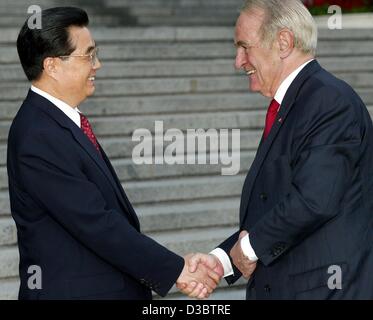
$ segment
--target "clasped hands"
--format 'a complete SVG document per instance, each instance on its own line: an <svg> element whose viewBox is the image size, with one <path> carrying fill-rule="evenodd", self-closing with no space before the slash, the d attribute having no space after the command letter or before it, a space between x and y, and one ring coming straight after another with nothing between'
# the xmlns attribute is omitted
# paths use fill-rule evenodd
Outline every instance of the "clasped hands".
<svg viewBox="0 0 373 320"><path fill-rule="evenodd" d="M184 256L185 263L183 270L176 283L177 288L183 293L192 298L203 299L208 298L210 294L214 291L224 274L224 269L221 263L217 257L211 254L195 253ZM242 251L240 242L243 237L247 235L247 231L242 231L239 236L238 240L231 250L230 255L235 265L246 279L250 278L256 267L256 262L249 260Z"/></svg>

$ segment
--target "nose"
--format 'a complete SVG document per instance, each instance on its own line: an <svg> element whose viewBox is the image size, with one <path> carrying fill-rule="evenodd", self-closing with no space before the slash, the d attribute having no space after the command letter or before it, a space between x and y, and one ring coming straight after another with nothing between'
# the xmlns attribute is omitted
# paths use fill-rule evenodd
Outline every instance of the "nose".
<svg viewBox="0 0 373 320"><path fill-rule="evenodd" d="M102 66L100 59L96 56L95 63L94 61L93 69L96 70L100 69Z"/></svg>
<svg viewBox="0 0 373 320"><path fill-rule="evenodd" d="M244 66L247 62L247 59L246 54L244 48L240 47L236 49L235 67L236 69L240 69L244 67Z"/></svg>

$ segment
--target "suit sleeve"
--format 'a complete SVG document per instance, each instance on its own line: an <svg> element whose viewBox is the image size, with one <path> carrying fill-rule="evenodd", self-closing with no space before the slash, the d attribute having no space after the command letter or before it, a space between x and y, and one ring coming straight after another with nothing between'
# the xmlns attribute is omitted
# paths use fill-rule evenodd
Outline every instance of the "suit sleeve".
<svg viewBox="0 0 373 320"><path fill-rule="evenodd" d="M23 186L39 205L59 224L78 241L102 258L125 273L142 283L152 283L151 288L159 294L165 296L177 279L184 265L183 258L175 254L148 237L137 231L129 222L124 213L109 209L98 187L86 177L79 162L71 153L60 135L39 131L39 135L31 135L19 149L18 155L19 159L18 164L19 175L22 179Z"/></svg>
<svg viewBox="0 0 373 320"><path fill-rule="evenodd" d="M324 88L315 92L315 96L305 101L297 118L292 141L295 155L291 164L291 170L292 174L290 192L286 195L249 230L250 239L257 256L264 265L268 265L280 257L294 246L337 215L340 211L339 205L356 170L360 152L361 134L358 123L356 107L333 88Z"/></svg>

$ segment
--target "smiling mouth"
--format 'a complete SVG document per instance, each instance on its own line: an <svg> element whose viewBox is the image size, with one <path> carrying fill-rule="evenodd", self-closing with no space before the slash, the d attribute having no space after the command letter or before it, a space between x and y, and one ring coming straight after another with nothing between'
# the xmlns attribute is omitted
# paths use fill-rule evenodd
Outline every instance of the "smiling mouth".
<svg viewBox="0 0 373 320"><path fill-rule="evenodd" d="M251 75L257 72L256 71L255 69L251 70L246 71L246 73L247 75Z"/></svg>
<svg viewBox="0 0 373 320"><path fill-rule="evenodd" d="M94 81L95 79L95 77L93 76L91 77L89 77L88 80L90 81Z"/></svg>

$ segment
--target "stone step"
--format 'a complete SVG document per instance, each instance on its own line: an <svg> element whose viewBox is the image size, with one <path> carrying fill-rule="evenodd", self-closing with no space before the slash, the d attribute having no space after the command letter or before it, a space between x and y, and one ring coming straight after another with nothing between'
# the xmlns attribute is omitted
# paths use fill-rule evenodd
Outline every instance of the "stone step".
<svg viewBox="0 0 373 320"><path fill-rule="evenodd" d="M225 91L223 92L242 91L247 90L248 83L245 75L231 77L227 76L217 77L170 78L156 79L158 78L146 79L100 80L96 79L96 90L95 95L108 97L119 96L151 95L170 94L178 94L201 93ZM18 100L23 98L29 87L29 82L18 82L14 83L4 82L0 84L0 94L1 100ZM365 81L370 75L358 74L356 77L357 85L361 83L365 85Z"/></svg>
<svg viewBox="0 0 373 320"><path fill-rule="evenodd" d="M63 4L65 6L74 6L82 8L87 12L90 19L90 25L99 27L103 25L111 26L126 25L125 23L128 19L128 9L124 8L108 8L104 6L103 1L73 0L65 0ZM16 3L7 4L0 3L0 24L7 27L11 26L20 27L29 16L32 14L28 12L28 8L32 5L37 5L44 9L57 6L61 6L61 2L57 0L48 0L46 1L39 1L36 3L31 1L25 2L12 1Z"/></svg>
<svg viewBox="0 0 373 320"><path fill-rule="evenodd" d="M125 8L121 9L107 8L100 6L96 3L90 3L87 5L77 5L86 11L89 17L90 22L89 24L90 28L94 28L126 26L132 26L136 24L136 18L130 15L129 14L129 10ZM19 30L25 22L32 15L27 13L28 6L17 8L9 8L2 10L0 7L0 26L3 28L14 28ZM54 7L56 5L48 5L46 6L41 6L42 9L46 9L50 7ZM57 3L57 6L61 6L61 3ZM64 6L68 5L66 2Z"/></svg>
<svg viewBox="0 0 373 320"><path fill-rule="evenodd" d="M19 278L17 277L15 278L0 279L0 300L17 300L18 298L19 284Z"/></svg>
<svg viewBox="0 0 373 320"><path fill-rule="evenodd" d="M0 166L2 166L6 165L7 151L7 145L5 144L1 145L0 146Z"/></svg>
<svg viewBox="0 0 373 320"><path fill-rule="evenodd" d="M157 233L146 233L151 237L171 250L181 255L187 254L191 252L209 252L218 246L223 241L237 231L239 227L235 226L233 227L223 227L212 228L214 227L185 230L175 230L167 232Z"/></svg>
<svg viewBox="0 0 373 320"><path fill-rule="evenodd" d="M11 218L0 218L0 246L16 244L17 240L17 235L16 226L14 220Z"/></svg>
<svg viewBox="0 0 373 320"><path fill-rule="evenodd" d="M91 28L95 39L100 43L121 42L144 42L148 43L159 42L170 42L174 41L181 42L200 42L223 41L232 43L234 35L234 28L230 26L178 26L154 26L150 27L141 27ZM348 40L359 41L364 40L369 41L373 40L373 35L370 29L351 29L345 28L340 30L320 29L318 35L319 44L327 41L338 42L342 40ZM0 43L2 38L4 36L0 36Z"/></svg>
<svg viewBox="0 0 373 320"><path fill-rule="evenodd" d="M41 9L44 10L48 8L62 5L61 0L39 0L36 2L31 0L29 1L24 1L20 0L8 2L7 0L3 0L0 4L0 15L13 14L23 15L26 20L26 17L32 14L28 12L29 7L35 5L40 6ZM63 6L76 6L86 10L89 16L93 13L98 9L106 13L106 6L103 6L103 1L99 0L92 1L86 0L64 0ZM117 7L116 10L119 11L123 11Z"/></svg>
<svg viewBox="0 0 373 320"><path fill-rule="evenodd" d="M158 77L156 78L169 77L196 76L231 75L242 73L242 71L236 71L234 68L232 59L220 59L211 61L201 60L186 60L154 61L120 61L116 62L106 61L108 62L103 61L103 66L97 74L100 79L131 78L139 78ZM0 81L14 81L27 80L20 64L9 64L0 67L1 72L0 77ZM362 61L359 65L363 65Z"/></svg>
<svg viewBox="0 0 373 320"><path fill-rule="evenodd" d="M225 5L235 5L242 6L242 0L105 0L105 4L110 7L134 7L138 6L157 7L161 6L170 7L180 7L197 6L214 6L219 7ZM214 8L212 7L212 11Z"/></svg>
<svg viewBox="0 0 373 320"><path fill-rule="evenodd" d="M131 44L141 42L149 43L166 42L171 42L175 41L180 42L195 42L217 41L232 42L232 28L222 27L115 27L117 28L101 27L97 28L93 27L91 29L93 36L99 45L114 43ZM19 28L11 27L9 28L3 28L0 37L0 44L14 44L17 38L19 32ZM354 38L359 36L361 34L352 34Z"/></svg>
<svg viewBox="0 0 373 320"><path fill-rule="evenodd" d="M263 128L265 121L265 116L266 112L265 107L260 110L254 110L231 112L215 112L213 118L209 112L196 114L192 113L186 114L171 114L159 116L142 116L124 117L92 118L92 125L99 136L116 135L132 135L134 131L139 128L144 128L154 133L155 121L163 121L164 131L172 128L176 128L182 130L202 128L206 130L209 128L222 129L226 128L233 129L259 129ZM371 107L369 110L372 111Z"/></svg>
<svg viewBox="0 0 373 320"><path fill-rule="evenodd" d="M8 190L8 180L7 171L6 167L0 167L0 190Z"/></svg>
<svg viewBox="0 0 373 320"><path fill-rule="evenodd" d="M160 60L181 59L233 59L235 55L235 49L233 45L233 39L228 42L209 42L201 43L197 42L193 43L180 42L182 43L172 42L157 42L151 43L139 42L133 43L101 44L100 56L103 61L107 60L112 61L141 60ZM346 41L329 41L321 42L319 46L318 53L319 57L370 56L373 49L373 41L348 40ZM15 63L20 63L15 45L6 45L0 46L0 63L8 64Z"/></svg>
<svg viewBox="0 0 373 320"><path fill-rule="evenodd" d="M143 26L218 26L225 25L233 27L238 14L232 12L232 14L212 16L197 16L189 15L191 16L174 15L166 17L152 16L138 16L137 21L138 25Z"/></svg>
<svg viewBox="0 0 373 320"><path fill-rule="evenodd" d="M81 111L89 116L140 115L151 115L176 114L200 112L233 111L243 110L244 111L255 109L265 109L268 104L268 100L259 94L252 94L247 91L239 93L215 93L201 94L179 95L149 96L123 97L112 97L102 98L95 96L90 97L87 101L82 104ZM19 99L14 101L0 101L0 118L4 120L12 120L23 101ZM361 89L357 88L357 92L362 98L366 105L373 105L373 91L370 89ZM21 99L25 97L26 93Z"/></svg>
<svg viewBox="0 0 373 320"><path fill-rule="evenodd" d="M0 190L0 218L1 218L5 216L9 216L10 212L9 194L8 191L5 191L1 192Z"/></svg>
<svg viewBox="0 0 373 320"><path fill-rule="evenodd" d="M156 233L148 233L146 234L171 250L181 255L184 255L190 252L200 251L201 252L209 252L222 242L226 238L235 232L238 227L219 227L221 228L216 228L184 230L176 230L168 232ZM0 247L0 279L18 276L19 255L17 246L12 246L8 247Z"/></svg>
<svg viewBox="0 0 373 320"><path fill-rule="evenodd" d="M193 129L197 129L201 128L206 130L210 128L219 129L257 129L263 127L265 115L265 109L260 111L232 112L216 112L213 119L209 113L199 114L186 114L154 116L109 117L105 118L91 118L90 121L98 138L102 136L117 136L132 135L136 129L146 129L154 133L155 121L163 121L164 125L164 131L175 128L182 130ZM11 121L0 121L0 139L5 140L7 139Z"/></svg>
<svg viewBox="0 0 373 320"><path fill-rule="evenodd" d="M128 196L132 204L136 207L142 205L148 205L163 204L168 205L164 202L192 201L198 201L204 199L222 198L223 199L235 197L240 197L243 184L246 174L240 174L235 176L222 176L218 175L214 176L184 177L183 178L150 180L146 181L123 182L122 185ZM0 217L9 216L10 212L9 195L8 191L0 191Z"/></svg>
<svg viewBox="0 0 373 320"><path fill-rule="evenodd" d="M181 60L159 61L133 61L103 62L103 67L98 73L98 79L132 78L169 77L198 76L210 76L233 75L242 74L242 71L235 70L233 63L233 59L218 59L214 60ZM339 57L338 59L326 57L318 59L322 66L331 72L342 72L373 71L373 57L362 57L360 60L352 57ZM19 63L0 66L0 81L25 81L26 77Z"/></svg>
<svg viewBox="0 0 373 320"><path fill-rule="evenodd" d="M234 226L238 225L238 216L239 212L240 198L220 198L215 199L181 202L176 202L173 204L159 204L144 206L137 206L135 208L140 220L142 233L157 232L181 229L188 229L215 226L213 227ZM16 225L12 217L9 215L0 218L0 246L17 244L17 234Z"/></svg>
<svg viewBox="0 0 373 320"><path fill-rule="evenodd" d="M183 42L179 43L175 42L155 43L142 43L140 42L128 44L109 44L101 46L100 57L104 60L116 61L121 60L151 60L190 59L217 59L228 58L233 59L235 55L235 49L233 45L233 40L225 42L212 42L198 43L200 42L187 43ZM344 41L328 41L320 42L317 53L319 57L367 56L370 57L373 50L373 41L350 40ZM5 50L3 59L6 61L6 55L9 54ZM10 53L14 53L14 50Z"/></svg>
<svg viewBox="0 0 373 320"><path fill-rule="evenodd" d="M135 146L140 142L136 141L132 141L132 137L106 137L108 138L103 137L99 142L103 147L106 153L110 159L128 158L132 158L132 151ZM261 138L262 130L241 130L240 139L241 151L246 150L255 150L257 147ZM0 166L6 166L6 141L4 144L0 146ZM232 141L231 138L231 133L228 141ZM208 150L211 151L212 150L208 145ZM228 149L231 150L231 144ZM185 140L185 146L186 144L186 138Z"/></svg>
<svg viewBox="0 0 373 320"><path fill-rule="evenodd" d="M38 5L42 7L47 6L53 5L57 2L56 1L50 0L39 0L36 2L32 0L16 0L18 1L10 0L2 0L0 6L1 9L5 9L16 8L21 9L19 10L25 9L25 12L27 12L27 8L32 5ZM72 1L70 0L65 1L68 3L72 3ZM77 3L77 1L74 2Z"/></svg>
<svg viewBox="0 0 373 320"><path fill-rule="evenodd" d="M237 175L235 176L221 176L199 177L192 177L180 179L172 179L149 181L145 181L122 183L123 186L130 200L134 205L145 204L152 204L170 201L192 200L214 198L223 198L240 196L245 176L246 175Z"/></svg>
<svg viewBox="0 0 373 320"><path fill-rule="evenodd" d="M17 277L18 275L19 254L17 246L8 246L4 247L0 247L0 279L2 278Z"/></svg>
<svg viewBox="0 0 373 320"><path fill-rule="evenodd" d="M240 201L239 197L230 198L223 197L215 199L183 201L163 204L141 205L137 205L135 208L141 223L141 230L146 233L180 229L185 229L209 227L234 226L238 225L238 220Z"/></svg>
<svg viewBox="0 0 373 320"><path fill-rule="evenodd" d="M175 41L179 43L188 42L189 47L191 42L203 42L203 44L216 41L225 42L233 47L234 27L209 26L169 27L161 27L157 26L149 27L106 27L102 26L91 28L93 36L100 46L104 44L117 43L122 43L131 44L144 42L144 45L149 46L149 44L160 42L166 42L170 43ZM370 29L349 29L345 28L340 30L333 30L323 29L319 30L319 47L326 41L336 43L342 41L341 46L346 41L352 41L353 45L357 41L373 41L373 35ZM3 27L0 36L0 44L15 44L20 27Z"/></svg>
<svg viewBox="0 0 373 320"><path fill-rule="evenodd" d="M220 112L216 112L212 118L210 113L204 113L196 114L192 113L188 114L180 114L157 116L142 116L124 117L92 118L91 122L97 135L132 135L136 129L143 128L154 132L155 121L163 121L164 130L175 128L182 130L202 128L206 130L210 128L221 129L227 128L232 129L255 129L263 127L265 115L265 109L254 111Z"/></svg>
<svg viewBox="0 0 373 320"><path fill-rule="evenodd" d="M216 112L212 119L210 113L198 114L180 114L156 116L106 117L108 118L91 118L91 122L95 132L99 140L103 137L114 136L132 136L136 129L145 129L149 131L153 134L155 126L155 121L163 121L163 132L175 128L186 132L187 129L197 129L201 128L205 130L212 128L217 130L224 129L241 129L245 130L250 129L263 129L266 111L264 110L250 111L224 112ZM7 138L11 122L7 121L0 121L0 138L3 142L3 146ZM369 106L368 110L373 117L373 108ZM140 131L135 133L140 137ZM2 163L6 160L3 158Z"/></svg>
<svg viewBox="0 0 373 320"><path fill-rule="evenodd" d="M177 177L181 178L191 176L207 176L211 175L213 176L221 174L223 168L228 167L221 164L219 159L219 164L210 164L207 156L207 164L186 164L170 165L166 164L162 165L135 165L131 159L119 160L114 160L113 164L121 181L125 182L146 180L151 179L175 178ZM242 172L240 173L247 172L247 168L250 167L255 155L255 152L241 152L239 156L235 151L235 157L240 158L240 167L236 169L235 173ZM7 189L7 178L1 185ZM181 161L186 161L182 156ZM219 154L215 152L217 158Z"/></svg>
<svg viewBox="0 0 373 320"><path fill-rule="evenodd" d="M133 181L139 181L170 178L182 178L190 176L204 176L213 175L211 176L222 175L222 168L231 168L231 174L236 174L239 172L246 172L253 160L255 153L253 152L242 152L241 157L235 152L235 161L229 165L223 165L219 158L219 154L215 152L216 157L220 164L210 164L209 159L210 154L207 154L207 164L183 164L171 165L166 163L164 164L146 164L136 165L132 159L114 160L112 163L117 173L120 180L126 183ZM6 167L0 167L0 190L8 190L8 177ZM194 163L198 161L198 157L196 156L193 161ZM183 156L179 161L186 161ZM233 161L230 157L228 160ZM205 152L201 152L201 154L205 154ZM240 157L240 161L236 158Z"/></svg>
<svg viewBox="0 0 373 320"><path fill-rule="evenodd" d="M136 141L132 141L132 138L120 138L104 138L100 140L100 143L103 147L105 151L111 159L124 158L131 158L133 148L139 143ZM255 150L257 147L261 138L262 130L241 130L240 135L240 140L241 151L246 150ZM207 150L210 152L216 150L211 148L212 147L207 146ZM232 141L231 135L230 133L228 141ZM184 139L184 145L187 145L186 138ZM2 150L0 146L0 155ZM231 145L230 143L229 150L230 150ZM2 147L6 149L5 145ZM5 164L3 163L0 162L0 164Z"/></svg>
<svg viewBox="0 0 373 320"><path fill-rule="evenodd" d="M368 29L372 30L373 26L373 20L372 9L370 12L360 13L354 13L344 14L342 18L342 29ZM316 23L320 29L325 29L329 28L329 22L331 15L321 15L314 17Z"/></svg>
<svg viewBox="0 0 373 320"><path fill-rule="evenodd" d="M222 16L228 16L234 19L238 17L239 11L237 5L232 5L232 4L216 6L215 8L206 7L198 5L199 6L185 6L185 7L170 5L164 5L156 7L145 6L141 4L137 4L139 5L129 7L129 11L132 15L140 17L151 16L158 17L159 19L166 18L166 19L171 16L176 16L180 18L186 17L186 20L192 17L191 16L195 15L202 18L213 16L221 17Z"/></svg>
<svg viewBox="0 0 373 320"><path fill-rule="evenodd" d="M242 74L237 76L203 77L164 78L130 79L96 79L96 90L95 95L103 97L147 95L204 93L217 92L237 92L248 91L248 80L246 75ZM25 96L29 86L29 82L0 82L0 92L1 100L17 100L21 99ZM361 72L357 73L336 73L336 76L346 81L354 88L371 88L373 85L373 72Z"/></svg>
<svg viewBox="0 0 373 320"><path fill-rule="evenodd" d="M176 114L141 116L126 116L90 118L90 121L98 138L106 136L132 136L135 130L140 129L146 129L154 134L155 121L163 121L164 132L174 128L184 131L188 129L197 129L201 128L207 131L209 128L220 129L263 129L266 111L264 107L260 110L229 112L215 112L213 119L209 113L202 113L196 114L192 113L186 114ZM11 121L8 120L4 121L0 121L0 140L5 141L7 139ZM369 106L369 111L372 112L372 107Z"/></svg>
<svg viewBox="0 0 373 320"><path fill-rule="evenodd" d="M125 97L113 97L101 98L94 95L81 105L81 111L90 116L137 115L176 114L199 112L231 111L257 109L265 108L268 103L267 99L258 94L252 94L248 92L242 93L217 93L181 95L147 96ZM27 93L25 89L24 96L20 99L12 101L0 101L0 118L4 120L10 120L14 117ZM369 90L363 90L369 99L370 95L373 102L373 93Z"/></svg>

